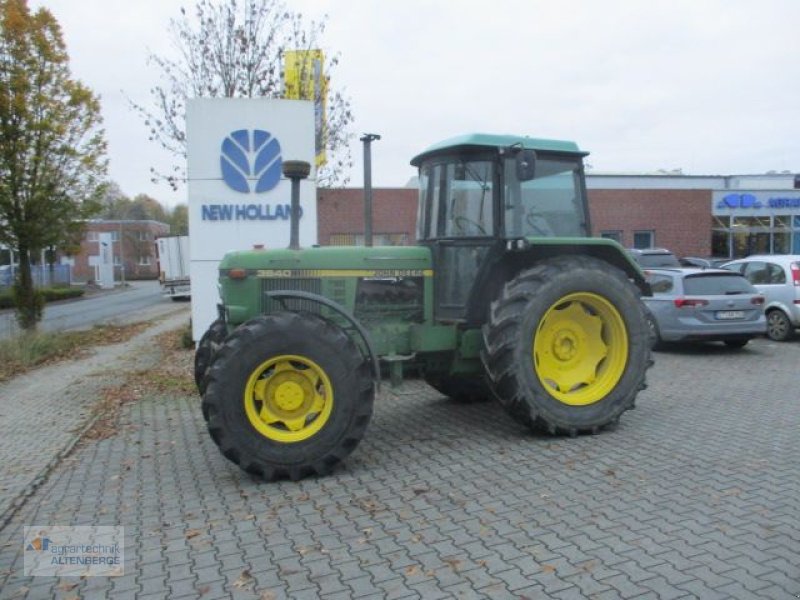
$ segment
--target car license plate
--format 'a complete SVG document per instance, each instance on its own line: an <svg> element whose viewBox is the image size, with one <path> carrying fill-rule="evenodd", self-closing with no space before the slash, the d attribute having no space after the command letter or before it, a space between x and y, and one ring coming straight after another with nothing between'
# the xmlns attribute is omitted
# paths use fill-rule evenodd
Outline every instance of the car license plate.
<svg viewBox="0 0 800 600"><path fill-rule="evenodd" d="M717 311L716 318L720 320L729 320L742 319L746 316L744 311L738 311L732 310L730 311Z"/></svg>

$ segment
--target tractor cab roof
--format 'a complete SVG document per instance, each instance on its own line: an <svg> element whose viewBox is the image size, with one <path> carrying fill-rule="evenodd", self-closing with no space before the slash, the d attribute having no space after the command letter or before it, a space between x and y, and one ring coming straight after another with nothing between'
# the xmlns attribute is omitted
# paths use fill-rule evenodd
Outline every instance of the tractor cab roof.
<svg viewBox="0 0 800 600"><path fill-rule="evenodd" d="M535 138L525 136L503 135L474 133L454 137L434 144L413 158L411 164L418 167L423 160L433 155L470 150L476 150L494 148L506 148L513 147L538 151L574 154L585 156L589 153L580 150L576 143L570 141Z"/></svg>

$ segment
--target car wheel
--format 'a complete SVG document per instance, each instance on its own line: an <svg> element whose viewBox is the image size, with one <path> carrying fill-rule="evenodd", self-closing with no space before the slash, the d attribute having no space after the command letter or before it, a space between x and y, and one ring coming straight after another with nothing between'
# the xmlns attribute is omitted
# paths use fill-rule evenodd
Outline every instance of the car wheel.
<svg viewBox="0 0 800 600"><path fill-rule="evenodd" d="M777 341L787 341L793 337L794 332L792 324L786 314L779 309L774 309L767 314L767 334L770 339Z"/></svg>
<svg viewBox="0 0 800 600"><path fill-rule="evenodd" d="M649 335L650 346L652 350L657 350L662 349L664 345L661 339L657 322L653 314L649 310L645 309L645 318L648 329Z"/></svg>

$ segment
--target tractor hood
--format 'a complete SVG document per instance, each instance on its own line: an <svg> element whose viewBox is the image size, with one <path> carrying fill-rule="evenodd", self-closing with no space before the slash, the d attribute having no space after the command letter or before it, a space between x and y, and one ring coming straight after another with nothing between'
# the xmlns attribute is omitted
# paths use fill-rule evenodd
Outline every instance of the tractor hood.
<svg viewBox="0 0 800 600"><path fill-rule="evenodd" d="M242 269L251 274L263 277L314 276L310 271L343 271L342 275L381 276L387 270L418 271L426 271L432 268L431 254L428 248L412 246L393 246L371 247L350 246L346 247L316 247L298 250L282 249L240 251L227 253L221 262L219 268L222 275L233 269Z"/></svg>

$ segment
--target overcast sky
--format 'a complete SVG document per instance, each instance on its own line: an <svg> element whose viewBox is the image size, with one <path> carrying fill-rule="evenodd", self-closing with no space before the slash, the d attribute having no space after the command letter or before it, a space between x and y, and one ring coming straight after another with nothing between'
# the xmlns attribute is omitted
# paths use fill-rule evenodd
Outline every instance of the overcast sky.
<svg viewBox="0 0 800 600"><path fill-rule="evenodd" d="M373 132L383 136L373 147L373 186L402 187L415 173L408 160L433 142L466 132L509 133L574 140L591 154L587 160L597 172L645 172L680 168L687 174L737 174L787 170L800 173L800 33L800 0L639 1L441 0L286 0L289 7L313 18L329 15L323 49L341 54L331 83L350 96L356 119L354 133ZM170 52L166 31L169 19L194 3L190 0L30 0L32 7L47 6L62 25L74 75L100 94L109 144L110 175L129 196L145 192L170 205L186 201L185 188L174 194L165 184L150 184L149 166L169 164L169 158L147 139L146 127L128 107L127 97L146 103L158 73L146 63L148 52ZM361 144L355 139L350 186L363 185Z"/></svg>

